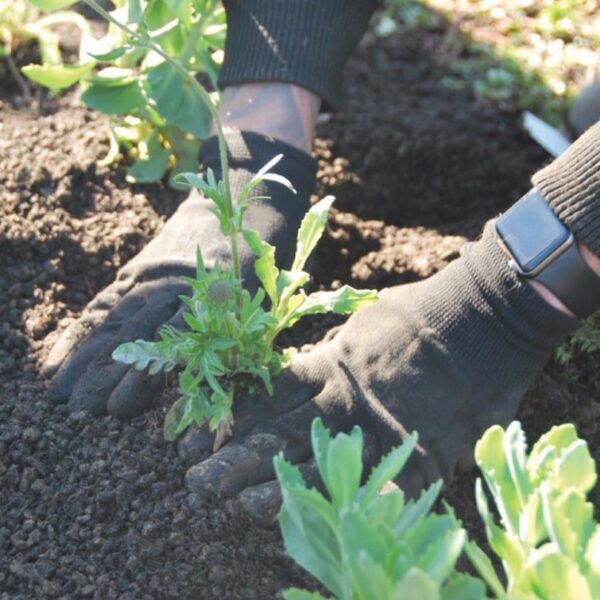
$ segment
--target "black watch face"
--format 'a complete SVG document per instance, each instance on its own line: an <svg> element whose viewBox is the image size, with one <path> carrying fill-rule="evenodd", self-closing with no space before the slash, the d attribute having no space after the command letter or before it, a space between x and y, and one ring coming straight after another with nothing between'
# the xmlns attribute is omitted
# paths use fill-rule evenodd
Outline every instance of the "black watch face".
<svg viewBox="0 0 600 600"><path fill-rule="evenodd" d="M570 231L556 216L539 193L534 190L521 199L503 215L499 219L496 224L496 229L501 239L512 255L523 273L532 272L559 249L570 238Z"/></svg>

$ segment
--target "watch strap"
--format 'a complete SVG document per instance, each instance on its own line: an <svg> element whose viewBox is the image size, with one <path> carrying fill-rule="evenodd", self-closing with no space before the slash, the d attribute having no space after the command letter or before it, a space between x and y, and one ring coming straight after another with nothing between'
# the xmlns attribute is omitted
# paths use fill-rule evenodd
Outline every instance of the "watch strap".
<svg viewBox="0 0 600 600"><path fill-rule="evenodd" d="M539 282L552 291L557 298L579 318L584 318L590 315L600 307L600 278L591 268L581 254L576 242L570 246L536 276L532 279Z"/></svg>

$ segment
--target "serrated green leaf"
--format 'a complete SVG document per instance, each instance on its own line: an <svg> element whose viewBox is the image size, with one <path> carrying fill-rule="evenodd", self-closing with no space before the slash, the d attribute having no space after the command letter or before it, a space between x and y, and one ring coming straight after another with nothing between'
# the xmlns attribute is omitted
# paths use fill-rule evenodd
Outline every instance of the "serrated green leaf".
<svg viewBox="0 0 600 600"><path fill-rule="evenodd" d="M418 438L418 434L416 432L402 442L403 444L393 449L381 459L379 463L371 472L366 484L362 490L362 494L360 498L360 504L363 509L367 507L374 497L375 498L385 483L389 482L396 478L403 468L416 446Z"/></svg>
<svg viewBox="0 0 600 600"><path fill-rule="evenodd" d="M36 83L53 90L60 90L71 86L78 82L89 75L94 67L95 62L90 62L80 65L39 65L31 64L22 68L22 72L29 78Z"/></svg>
<svg viewBox="0 0 600 600"><path fill-rule="evenodd" d="M421 520L427 516L440 493L443 481L439 480L423 491L417 500L408 502L398 522L394 525L394 529L398 535L402 535L410 528L415 526Z"/></svg>
<svg viewBox="0 0 600 600"><path fill-rule="evenodd" d="M466 543L466 532L462 529L458 529L455 520L441 521L437 519L441 515L431 515L419 525L423 530L425 522L428 526L432 521L439 525L435 528L430 526L428 531L429 539L429 544L424 546L424 552L418 556L417 565L441 586L453 571L456 563ZM445 523L447 527L446 531L438 524ZM447 519L447 515L440 518Z"/></svg>
<svg viewBox="0 0 600 600"><path fill-rule="evenodd" d="M327 486L335 508L339 511L350 506L355 501L362 475L362 451L363 443L362 432L359 427L354 427L350 435L342 433L336 436L329 445L326 458L328 475Z"/></svg>
<svg viewBox="0 0 600 600"><path fill-rule="evenodd" d="M90 84L82 95L82 100L88 107L99 111L109 115L127 114L143 106L146 102L136 81L123 85L110 86Z"/></svg>
<svg viewBox="0 0 600 600"><path fill-rule="evenodd" d="M318 418L313 420L311 427L311 443L315 460L322 480L327 488L329 484L328 463L327 459L331 440L330 430L326 429L321 419Z"/></svg>
<svg viewBox="0 0 600 600"><path fill-rule="evenodd" d="M278 517L286 551L296 562L315 577L328 589L338 597L342 597L341 560L337 538L326 517L327 512L331 510L329 503L315 490L305 490L303 481L298 469L287 463L280 454L274 461L277 476L281 486L283 501Z"/></svg>

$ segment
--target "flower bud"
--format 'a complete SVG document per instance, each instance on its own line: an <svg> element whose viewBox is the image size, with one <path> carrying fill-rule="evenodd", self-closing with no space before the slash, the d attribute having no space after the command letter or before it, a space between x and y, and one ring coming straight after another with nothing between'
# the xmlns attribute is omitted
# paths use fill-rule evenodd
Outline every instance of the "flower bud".
<svg viewBox="0 0 600 600"><path fill-rule="evenodd" d="M207 293L207 297L210 302L218 305L222 304L226 302L230 299L231 295L231 291L228 282L222 280L218 280L211 283L208 288Z"/></svg>

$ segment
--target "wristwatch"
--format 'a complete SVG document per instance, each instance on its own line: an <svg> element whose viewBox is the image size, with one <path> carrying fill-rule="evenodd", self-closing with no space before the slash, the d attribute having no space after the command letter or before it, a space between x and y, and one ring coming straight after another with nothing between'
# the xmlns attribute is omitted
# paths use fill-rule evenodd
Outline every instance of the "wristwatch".
<svg viewBox="0 0 600 600"><path fill-rule="evenodd" d="M496 221L495 228L501 245L509 257L509 267L520 275L528 279L539 282L552 291L557 298L579 318L585 318L594 312L600 305L600 279L587 263L581 254L573 234L554 213L538 190L534 188L507 211Z"/></svg>

